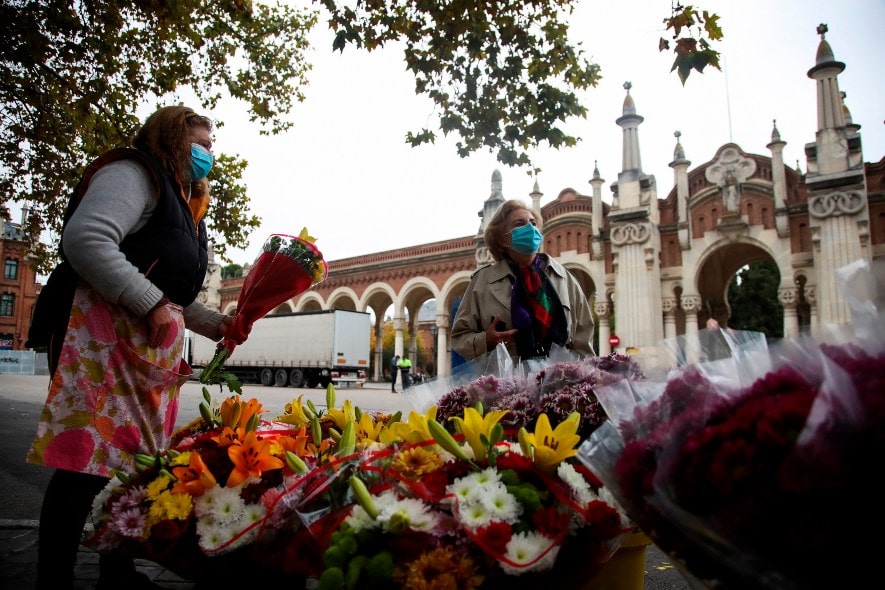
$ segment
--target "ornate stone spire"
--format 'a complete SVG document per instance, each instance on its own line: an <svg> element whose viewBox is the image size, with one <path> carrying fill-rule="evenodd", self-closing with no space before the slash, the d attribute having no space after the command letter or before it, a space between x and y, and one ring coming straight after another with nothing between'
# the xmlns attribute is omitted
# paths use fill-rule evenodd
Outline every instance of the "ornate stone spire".
<svg viewBox="0 0 885 590"><path fill-rule="evenodd" d="M641 162L638 135L638 126L643 122L644 118L636 114L636 109L634 101L630 94L630 90L632 86L631 82L627 81L623 86L626 91L622 114L615 122L623 129L622 172L631 171L641 172Z"/></svg>
<svg viewBox="0 0 885 590"><path fill-rule="evenodd" d="M817 28L817 32L822 37L817 50L815 66L807 72L808 77L817 81L818 119L818 130L842 128L846 126L842 102L838 84L838 76L845 68L845 64L835 60L832 49L825 39L825 35L828 30L827 25L822 23Z"/></svg>

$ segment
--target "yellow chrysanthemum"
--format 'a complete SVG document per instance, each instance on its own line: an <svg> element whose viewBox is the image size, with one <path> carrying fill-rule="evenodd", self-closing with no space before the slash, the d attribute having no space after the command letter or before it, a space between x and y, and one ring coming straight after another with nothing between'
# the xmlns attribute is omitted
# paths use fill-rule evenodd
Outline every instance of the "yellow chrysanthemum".
<svg viewBox="0 0 885 590"><path fill-rule="evenodd" d="M428 447L418 446L408 448L397 454L392 463L392 467L408 479L413 480L418 480L422 476L438 469L443 465L442 459Z"/></svg>
<svg viewBox="0 0 885 590"><path fill-rule="evenodd" d="M149 510L149 516L153 522L164 520L187 520L193 509L193 503L190 495L186 493L180 493L174 494L169 491L163 491L152 504Z"/></svg>
<svg viewBox="0 0 885 590"><path fill-rule="evenodd" d="M180 453L169 461L169 465L172 467L177 466L185 466L189 464L190 460L191 452L187 451Z"/></svg>
<svg viewBox="0 0 885 590"><path fill-rule="evenodd" d="M146 489L146 495L148 499L155 501L161 493L167 490L172 482L171 478L165 475L161 475L149 483Z"/></svg>

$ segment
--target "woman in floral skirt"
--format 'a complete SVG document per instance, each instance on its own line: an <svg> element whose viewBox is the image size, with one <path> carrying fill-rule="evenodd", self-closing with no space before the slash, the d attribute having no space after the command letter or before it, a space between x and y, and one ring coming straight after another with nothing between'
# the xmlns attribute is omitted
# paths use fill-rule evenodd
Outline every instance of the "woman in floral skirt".
<svg viewBox="0 0 885 590"><path fill-rule="evenodd" d="M47 283L48 291L34 313L44 315L45 334L29 334L29 341L44 341L49 350L51 379L47 401L27 461L56 469L45 493L40 517L37 589L71 589L80 537L94 497L117 471L133 471L135 452L151 453L166 447L176 423L180 385L189 378L190 369L182 359L185 327L210 338L222 338L231 320L197 301L208 263L208 242L203 218L208 205L208 185L205 179L213 163L210 120L181 105L162 108L150 116L134 137L133 147L110 150L87 168L65 214L60 263ZM102 554L98 588L144 588L154 586L146 577L136 572L131 560L112 554Z"/></svg>

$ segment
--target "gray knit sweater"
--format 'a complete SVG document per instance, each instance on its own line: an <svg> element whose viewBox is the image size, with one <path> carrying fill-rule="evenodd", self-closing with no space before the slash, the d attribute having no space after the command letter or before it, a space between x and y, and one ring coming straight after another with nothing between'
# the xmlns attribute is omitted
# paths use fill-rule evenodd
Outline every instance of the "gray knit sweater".
<svg viewBox="0 0 885 590"><path fill-rule="evenodd" d="M105 299L124 306L139 317L146 315L162 298L163 292L128 261L119 246L124 238L144 226L155 208L155 190L149 171L136 161L127 159L113 162L102 167L93 175L83 198L65 228L63 235L64 252L74 270ZM188 329L212 339L219 339L218 326L224 315L197 301L184 308L185 325Z"/></svg>

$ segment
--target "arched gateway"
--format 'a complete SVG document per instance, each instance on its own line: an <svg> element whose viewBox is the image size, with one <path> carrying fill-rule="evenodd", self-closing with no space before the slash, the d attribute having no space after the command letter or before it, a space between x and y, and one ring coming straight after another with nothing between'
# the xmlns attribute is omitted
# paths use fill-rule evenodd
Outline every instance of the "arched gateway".
<svg viewBox="0 0 885 590"><path fill-rule="evenodd" d="M849 311L835 284L836 269L859 258L885 258L885 158L873 164L864 164L858 125L853 124L838 87L838 74L846 67L834 58L822 24L816 62L807 75L817 81L818 125L815 142L805 145L807 174L783 164L783 142L775 125L765 156L744 151L738 144L724 144L709 161L691 170L677 135L672 166L675 186L660 200L655 178L642 172L639 154L638 128L641 122L627 82L622 115L615 121L623 130L623 169L612 186L612 204L602 202L603 179L595 168L589 197L567 187L553 201L542 206L537 182L529 197L543 218L544 250L558 259L578 278L597 316L597 351L607 355L612 324L616 325L621 348L652 349L662 338L694 333L711 317L727 327L729 318L728 285L737 270L757 261L772 260L779 273L778 299L783 308L783 333L787 337L828 324L849 321ZM382 379L381 339L385 314L392 305L397 354L415 356L419 311L424 303L435 298L437 314L431 330L439 375L446 375L451 364L449 340L450 312L467 287L472 271L490 260L481 238L486 222L504 198L500 172L494 171L478 234L330 262L329 278L313 290L280 307L280 312L339 308L375 312L374 379ZM218 272L210 273L204 298L229 314L234 310L243 278L221 280ZM407 324L413 341L402 341Z"/></svg>

